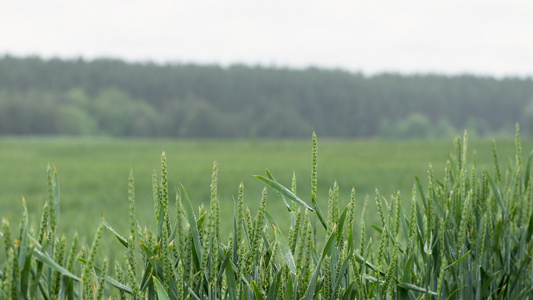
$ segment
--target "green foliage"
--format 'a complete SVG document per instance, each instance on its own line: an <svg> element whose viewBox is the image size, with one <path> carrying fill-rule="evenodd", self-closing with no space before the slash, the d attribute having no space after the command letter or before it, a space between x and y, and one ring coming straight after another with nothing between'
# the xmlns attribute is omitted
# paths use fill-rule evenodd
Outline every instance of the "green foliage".
<svg viewBox="0 0 533 300"><path fill-rule="evenodd" d="M357 203L367 203L357 199L353 188L346 206L340 206L339 185L334 181L329 193L327 213L322 226L316 226L320 210L311 207L316 203L317 143L314 135L310 205L297 194L295 179L291 190L276 180L267 169L266 176L255 176L267 185L263 189L255 216L243 207L244 185L239 186L233 219L220 217L218 164L213 165L211 181L211 199L209 207L194 208L184 187L176 198L176 214L172 214L168 197L167 158L164 151L161 157L161 174L153 179L155 228L136 219L135 182L130 171L128 186L130 232L128 239L104 221L97 230L91 246L79 249L76 235L67 253L67 238L56 239L56 230L59 220L59 181L55 169L48 168L49 197L45 203L39 229L36 236L25 216L18 235L14 237L9 220L3 219L0 235L4 243L0 264L1 299L100 299L106 294L135 299L356 299L365 298L409 299L432 298L453 299L524 298L532 293L533 210L529 174L522 166L522 148L517 125L515 165L508 168L508 177L500 182L493 180L490 169L478 174L476 163L470 164L467 159L467 135L457 142L457 157L452 157L454 164L448 163L443 182L435 178L433 167L429 167L427 189L416 176L408 215L403 211L401 193L395 193L388 199L376 190L375 197L378 210L378 224L370 224L379 240L378 247L372 247L372 238L366 238L364 219L369 220L362 204L361 235L353 235ZM291 228L285 233L267 209L267 195L270 188L279 197L292 202L276 219L291 219ZM118 258L113 275L108 269L108 259L98 254L107 252L101 240L104 227L116 239L115 246L123 252L123 258ZM220 235L220 222L233 222L235 234L226 239ZM528 170L533 156L529 155L526 165ZM28 213L23 201L24 216Z"/></svg>
<svg viewBox="0 0 533 300"><path fill-rule="evenodd" d="M261 137L274 138L305 137L312 129L324 137L447 137L457 134L457 128L468 128L472 136L484 136L490 133L513 134L504 130L519 120L526 126L532 123L532 79L478 77L467 75L448 76L427 74L422 75L381 74L370 76L338 70L322 70L313 68L298 70L237 65L226 67L211 65L170 64L166 65L128 63L112 59L82 60L45 60L35 57L19 58L0 56L0 135L41 134L120 136L209 137Z"/></svg>
<svg viewBox="0 0 533 300"><path fill-rule="evenodd" d="M429 119L425 116L419 113L412 113L406 117L406 119L398 123L399 137L410 137L425 138L429 136L430 132L430 123Z"/></svg>

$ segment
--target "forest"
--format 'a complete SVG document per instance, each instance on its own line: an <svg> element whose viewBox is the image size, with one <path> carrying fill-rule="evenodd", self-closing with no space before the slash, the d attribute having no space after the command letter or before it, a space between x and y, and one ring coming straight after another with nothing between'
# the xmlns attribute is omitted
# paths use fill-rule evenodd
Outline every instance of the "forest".
<svg viewBox="0 0 533 300"><path fill-rule="evenodd" d="M49 59L4 55L0 60L0 135L55 135L143 137L214 138L293 138L308 137L313 130L321 137L342 138L412 138L449 137L468 129L470 134L481 136L513 134L515 122L520 122L523 135L531 135L527 128L533 128L533 78L498 78L465 74L450 75L388 73L369 75L336 69L294 69L279 67L236 65L227 66L178 63L159 64L147 62L134 63L113 59Z"/></svg>

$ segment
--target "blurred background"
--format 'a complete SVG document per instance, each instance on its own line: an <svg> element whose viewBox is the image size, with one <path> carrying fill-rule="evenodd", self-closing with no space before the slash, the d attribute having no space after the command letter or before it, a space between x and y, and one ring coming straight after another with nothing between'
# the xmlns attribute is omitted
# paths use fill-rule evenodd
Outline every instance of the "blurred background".
<svg viewBox="0 0 533 300"><path fill-rule="evenodd" d="M43 3L21 1L0 3L0 135L72 135L142 137L291 138L308 137L314 129L320 137L373 138L452 137L466 129L478 136L513 134L515 122L521 122L524 134L533 124L533 41L527 38L533 30L533 4L526 1L404 1L397 3L382 1L335 1L330 3L301 1L260 3L249 1L203 1L199 3L179 1L54 1Z"/></svg>

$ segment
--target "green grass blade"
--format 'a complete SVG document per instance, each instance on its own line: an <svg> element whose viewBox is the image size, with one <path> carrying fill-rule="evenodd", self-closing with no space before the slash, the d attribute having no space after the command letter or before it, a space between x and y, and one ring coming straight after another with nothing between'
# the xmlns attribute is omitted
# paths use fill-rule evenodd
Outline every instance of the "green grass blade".
<svg viewBox="0 0 533 300"><path fill-rule="evenodd" d="M277 193L284 203L290 213L293 210L286 200L283 194L282 194L278 191ZM266 173L267 176L270 180L275 181L274 177L268 169L265 169Z"/></svg>
<svg viewBox="0 0 533 300"><path fill-rule="evenodd" d="M33 250L35 244L33 244L32 247L31 252L28 252L25 259L24 266L21 272L20 287L23 294L23 295L27 295L27 293L30 287L29 282L30 282L31 272L31 265Z"/></svg>
<svg viewBox="0 0 533 300"><path fill-rule="evenodd" d="M168 285L169 283L169 297L172 299L179 299L178 294L178 288L176 282L173 280L169 280Z"/></svg>
<svg viewBox="0 0 533 300"><path fill-rule="evenodd" d="M454 262L445 267L445 271L446 270L452 267L460 262L466 258L471 252L471 250L470 250L464 254L464 255L459 258Z"/></svg>
<svg viewBox="0 0 533 300"><path fill-rule="evenodd" d="M508 216L508 214L503 201L502 195L499 188L498 187L494 182L490 175L486 170L485 172L486 176L489 183L496 198L504 216L506 219Z"/></svg>
<svg viewBox="0 0 533 300"><path fill-rule="evenodd" d="M159 279L154 276L152 276L153 280L155 283L157 295L159 300L171 300L166 292L164 287L159 280Z"/></svg>
<svg viewBox="0 0 533 300"><path fill-rule="evenodd" d="M374 229L380 234L384 233L383 232L383 229L377 225L373 224L369 225Z"/></svg>
<svg viewBox="0 0 533 300"><path fill-rule="evenodd" d="M281 281L282 269L281 269L277 271L277 272L274 279L269 287L268 296L267 295L267 300L274 300L277 298L277 294L280 286Z"/></svg>
<svg viewBox="0 0 533 300"><path fill-rule="evenodd" d="M106 283L107 283L121 291L125 292L129 294L132 294L132 289L131 289L110 276L106 276ZM101 277L102 270L99 267L95 266L93 266L93 267L98 278L102 278ZM85 265L87 262L87 260L80 257L78 259L81 263Z"/></svg>
<svg viewBox="0 0 533 300"><path fill-rule="evenodd" d="M315 211L317 216L318 216L319 220L323 226L326 231L327 231L327 223L323 216L323 214L319 207L317 202L315 200L313 203L313 207Z"/></svg>
<svg viewBox="0 0 533 300"><path fill-rule="evenodd" d="M54 199L55 213L56 220L56 224L59 224L60 210L60 198L59 181L57 171L54 165L53 170L53 179L52 183Z"/></svg>
<svg viewBox="0 0 533 300"><path fill-rule="evenodd" d="M184 197L185 210L187 214L189 220L189 224L192 235L195 251L192 253L196 256L195 261L198 261L199 265L197 267L201 266L202 252L202 246L200 242L198 227L195 215L188 195L185 189L182 184L182 188Z"/></svg>
<svg viewBox="0 0 533 300"><path fill-rule="evenodd" d="M444 218L446 214L441 205L437 199L436 190L434 189L431 193L430 197L431 199L427 201L432 201L432 202L437 213L438 218Z"/></svg>
<svg viewBox="0 0 533 300"><path fill-rule="evenodd" d="M339 244L344 237L343 234L344 227L344 223L346 219L347 212L348 212L350 207L350 203L348 203L345 207L341 215L338 220L334 220L334 222L336 222L338 230L337 239L337 241Z"/></svg>
<svg viewBox="0 0 533 300"><path fill-rule="evenodd" d="M380 271L376 266L371 263L366 259L360 255L360 254L355 251L353 253L357 262L362 263L371 268L374 272L378 272L382 275L386 275L387 274L383 271ZM369 251L367 251L367 256L369 253Z"/></svg>
<svg viewBox="0 0 533 300"><path fill-rule="evenodd" d="M526 237L526 243L529 243L533 235L533 214L531 214L528 224L527 232Z"/></svg>
<svg viewBox="0 0 533 300"><path fill-rule="evenodd" d="M132 294L132 289L119 282L115 279L111 277L107 276L106 277L106 283L107 283L116 288L119 290L120 290L129 294ZM97 275L99 275L101 271L98 268Z"/></svg>
<svg viewBox="0 0 533 300"><path fill-rule="evenodd" d="M266 210L265 211L265 216L267 219L271 224L272 225L278 228L280 228L275 220L271 214Z"/></svg>
<svg viewBox="0 0 533 300"><path fill-rule="evenodd" d="M338 273L341 275L336 279L336 281L334 285L334 290L332 291L338 292L343 280L344 279L342 275L346 273L346 271L348 268L351 261L351 258L353 251L352 252L350 248L348 251L349 254L346 257Z"/></svg>
<svg viewBox="0 0 533 300"><path fill-rule="evenodd" d="M59 299L75 299L74 296L74 283L72 280L68 280L66 283L64 279L63 283L64 289L62 287L61 294L61 298Z"/></svg>
<svg viewBox="0 0 533 300"><path fill-rule="evenodd" d="M352 226L350 226L348 232L348 247L349 251L353 251L354 247L354 242L353 231ZM351 255L350 253L349 255Z"/></svg>
<svg viewBox="0 0 533 300"><path fill-rule="evenodd" d="M149 261L149 264L151 264L156 276L164 276L164 267L162 263L159 258L155 257L153 257L147 261Z"/></svg>
<svg viewBox="0 0 533 300"><path fill-rule="evenodd" d="M233 264L231 261L226 265L225 269L227 286L229 295L229 299L234 300L238 299L237 298L237 283L235 277L235 273L233 269Z"/></svg>
<svg viewBox="0 0 533 300"><path fill-rule="evenodd" d="M159 246L161 244L156 245L154 251L153 251L146 245L140 241L138 241L139 244L142 250L145 252L147 259L151 259L151 258L156 256L157 250L158 252Z"/></svg>
<svg viewBox="0 0 533 300"><path fill-rule="evenodd" d="M19 267L23 269L27 260L26 257L27 245L28 233L27 235L28 225L28 217L27 217L26 217L23 225L21 241L19 249L19 254L18 259ZM22 199L24 211L24 215L28 216L28 213L26 203L24 197Z"/></svg>
<svg viewBox="0 0 533 300"><path fill-rule="evenodd" d="M160 204L159 209L157 224L157 239L160 240L162 239L163 230L164 216L165 208L164 206Z"/></svg>
<svg viewBox="0 0 533 300"><path fill-rule="evenodd" d="M431 295L438 296L436 292L430 291L418 286L408 283L401 283L397 286L404 289L420 292L423 293L427 293Z"/></svg>
<svg viewBox="0 0 533 300"><path fill-rule="evenodd" d="M530 177L530 170L531 162L533 158L533 151L531 151L528 157L525 174L525 176L524 180L525 180L524 185L524 189L525 191L528 187L528 185Z"/></svg>
<svg viewBox="0 0 533 300"><path fill-rule="evenodd" d="M356 282L354 279L346 289L344 294L342 298L342 300L345 300L356 299Z"/></svg>
<svg viewBox="0 0 533 300"><path fill-rule="evenodd" d="M404 239L407 243L408 244L409 238L409 227L406 215L402 212L401 217L401 224L404 237ZM409 245L407 245L406 244L407 248L409 248Z"/></svg>
<svg viewBox="0 0 533 300"><path fill-rule="evenodd" d="M307 288L306 294L304 299L309 300L314 299L317 291L317 284L318 278L321 268L322 262L326 256L330 251L332 246L333 246L334 242L337 233L335 227L329 238L322 252L322 254L316 265L312 276Z"/></svg>
<svg viewBox="0 0 533 300"><path fill-rule="evenodd" d="M108 224L104 218L103 214L101 218L104 226L106 228L110 231L112 232L122 245L123 245L127 248L128 247L128 243L127 239L123 237Z"/></svg>
<svg viewBox="0 0 533 300"><path fill-rule="evenodd" d="M427 202L423 188L421 183L417 175L415 175L415 180L418 191L419 189L419 194L423 202L425 208L427 209Z"/></svg>
<svg viewBox="0 0 533 300"><path fill-rule="evenodd" d="M201 300L200 298L194 290L186 283L185 284L189 293L191 299Z"/></svg>
<svg viewBox="0 0 533 300"><path fill-rule="evenodd" d="M363 276L362 274L362 278L369 281L376 283L384 283L384 280L380 280L377 278L373 276L364 274Z"/></svg>
<svg viewBox="0 0 533 300"><path fill-rule="evenodd" d="M282 256L287 266L291 272L291 273L296 274L296 267L294 258L289 246L282 234L276 226L273 226L275 233L275 238L278 243Z"/></svg>
<svg viewBox="0 0 533 300"><path fill-rule="evenodd" d="M201 215L199 215L197 222L197 228L202 228L207 216L207 211L203 211L202 213L201 211Z"/></svg>
<svg viewBox="0 0 533 300"><path fill-rule="evenodd" d="M264 182L269 186L280 193L282 195L292 200L306 208L310 210L310 211L314 211L314 209L312 208L306 203L288 189L284 186L277 182L268 178L259 175L255 175L253 176L257 178Z"/></svg>
<svg viewBox="0 0 533 300"><path fill-rule="evenodd" d="M146 256L148 262L144 271L143 277L140 286L141 286L141 290L145 290L149 286L152 273L152 269L154 274L163 274L163 267L161 263L157 258L155 253L159 252L160 243L156 244L154 251L153 251L146 245L140 241L138 241L141 248L144 252Z"/></svg>
<svg viewBox="0 0 533 300"><path fill-rule="evenodd" d="M232 253L228 250L224 255L224 251L223 249L219 249L219 257L224 257L219 267L219 272L218 272L216 281L219 282L221 282L223 274L224 274L226 266L227 265L230 263L230 257Z"/></svg>
<svg viewBox="0 0 533 300"><path fill-rule="evenodd" d="M145 268L144 272L140 285L140 290L143 291L149 286L150 280L152 273L152 264L148 263L150 264L146 264L146 268Z"/></svg>
<svg viewBox="0 0 533 300"><path fill-rule="evenodd" d="M501 289L500 293L499 293L497 298L495 299L499 300L504 299L506 298L504 296L507 290L507 284L505 284Z"/></svg>
<svg viewBox="0 0 533 300"><path fill-rule="evenodd" d="M305 202L298 197L288 189L284 186L277 182L268 178L258 175L253 176L261 180L274 189L279 192L286 197L292 200L306 208L311 211L315 211L320 221L327 231L327 223L324 218L322 213L316 201L313 201L313 209Z"/></svg>
<svg viewBox="0 0 533 300"><path fill-rule="evenodd" d="M56 262L46 253L41 252L39 249L35 248L33 250L33 254L37 259L38 260L46 265L52 269L60 273L77 281L80 281L81 279L67 270L61 266Z"/></svg>
<svg viewBox="0 0 533 300"><path fill-rule="evenodd" d="M254 293L256 297L256 299L260 300L264 300L264 298L260 290L260 288L259 288L254 280L252 280L252 285Z"/></svg>
<svg viewBox="0 0 533 300"><path fill-rule="evenodd" d="M413 267L413 256L411 255L409 255L404 263L404 271L402 281L407 282L411 281L412 272L411 271Z"/></svg>
<svg viewBox="0 0 533 300"><path fill-rule="evenodd" d="M285 296L284 294L285 299L295 299L294 294L295 289L294 285L293 276L289 276L287 277L286 278L286 282L284 282L285 288Z"/></svg>
<svg viewBox="0 0 533 300"><path fill-rule="evenodd" d="M177 227L177 222L179 221L175 222L173 226L172 225L172 229L168 237L167 243L168 245L171 241L175 240Z"/></svg>
<svg viewBox="0 0 533 300"><path fill-rule="evenodd" d="M312 244L311 255L312 259L315 264L318 263L319 259L317 251L315 247L315 244Z"/></svg>

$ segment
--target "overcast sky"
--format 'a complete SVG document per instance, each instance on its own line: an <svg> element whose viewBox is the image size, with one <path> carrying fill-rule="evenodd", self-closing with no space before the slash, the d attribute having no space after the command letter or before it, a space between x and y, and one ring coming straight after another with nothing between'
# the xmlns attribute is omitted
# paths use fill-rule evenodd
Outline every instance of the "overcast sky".
<svg viewBox="0 0 533 300"><path fill-rule="evenodd" d="M255 65L304 68L310 66L343 69L371 74L388 71L407 73L434 72L453 74L464 73L499 76L533 76L533 1L499 0L433 0L383 1L379 0L281 1L223 1L95 0L87 1L57 0L37 1L17 0L0 3L0 55L9 54L17 56L38 55L44 57L86 58L109 57L125 59L131 61L153 61L161 63L215 63L225 65L240 63Z"/></svg>

